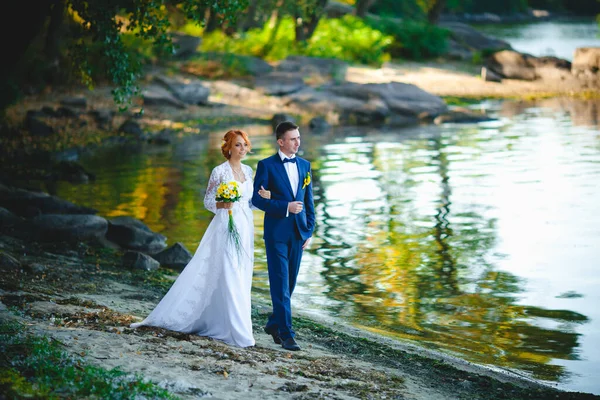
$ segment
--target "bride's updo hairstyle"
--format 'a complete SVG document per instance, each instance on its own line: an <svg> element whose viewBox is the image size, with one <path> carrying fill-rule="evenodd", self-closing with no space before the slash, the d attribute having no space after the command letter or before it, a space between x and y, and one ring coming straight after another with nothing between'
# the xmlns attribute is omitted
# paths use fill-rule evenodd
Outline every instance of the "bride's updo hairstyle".
<svg viewBox="0 0 600 400"><path fill-rule="evenodd" d="M244 141L248 147L248 153L251 149L251 143L248 136L244 131L240 130L230 130L223 136L223 143L221 147L222 153L227 160L231 157L230 152L235 145L237 141L237 135L241 136Z"/></svg>

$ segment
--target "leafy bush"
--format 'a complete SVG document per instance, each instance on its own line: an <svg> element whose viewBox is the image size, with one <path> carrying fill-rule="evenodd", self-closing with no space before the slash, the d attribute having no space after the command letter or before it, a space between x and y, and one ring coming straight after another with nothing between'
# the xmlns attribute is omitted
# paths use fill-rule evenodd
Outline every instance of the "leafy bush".
<svg viewBox="0 0 600 400"><path fill-rule="evenodd" d="M369 26L360 19L353 16L345 16L340 19L321 19L312 38L304 44L295 42L294 23L291 18L286 18L281 21L275 34L274 28L268 24L261 29L254 29L242 34L232 37L228 37L221 32L214 32L203 37L202 50L207 51L229 52L239 54L263 57L268 60L281 60L290 55L303 55L307 56L335 58L347 61L368 64L380 64L389 59L389 55L386 50L393 42L393 37Z"/></svg>
<svg viewBox="0 0 600 400"><path fill-rule="evenodd" d="M448 30L427 23L410 21L401 21L383 18L376 20L367 18L367 22L373 27L378 29L388 35L392 35L395 39L392 45L388 49L392 57L396 58L425 59L439 56L445 53L448 45L447 40L449 34Z"/></svg>

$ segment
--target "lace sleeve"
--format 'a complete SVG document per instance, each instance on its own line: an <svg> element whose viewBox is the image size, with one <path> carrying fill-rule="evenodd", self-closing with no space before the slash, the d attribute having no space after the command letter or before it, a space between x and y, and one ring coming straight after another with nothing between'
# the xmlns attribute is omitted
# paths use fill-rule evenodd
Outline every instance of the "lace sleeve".
<svg viewBox="0 0 600 400"><path fill-rule="evenodd" d="M212 170L211 174L206 192L204 199L204 205L206 209L216 214L217 209L216 206L216 193L217 187L220 183L220 179L217 167Z"/></svg>
<svg viewBox="0 0 600 400"><path fill-rule="evenodd" d="M244 164L244 168L245 178L250 181L250 186L253 187L253 171L251 167ZM252 194L250 194L248 201L248 206L253 210L259 210L259 208L258 208L252 204Z"/></svg>

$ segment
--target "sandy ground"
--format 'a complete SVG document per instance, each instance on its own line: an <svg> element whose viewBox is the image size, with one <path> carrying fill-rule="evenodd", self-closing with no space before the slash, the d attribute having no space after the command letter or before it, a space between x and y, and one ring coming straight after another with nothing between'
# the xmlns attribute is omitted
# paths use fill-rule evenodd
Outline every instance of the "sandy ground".
<svg viewBox="0 0 600 400"><path fill-rule="evenodd" d="M0 262L0 320L16 320L24 324L30 333L51 337L67 352L89 363L109 369L117 367L133 374L140 374L184 399L206 398L260 400L274 398L289 399L443 399L548 398L559 394L566 399L594 398L571 393L557 392L523 377L479 366L435 352L375 335L350 326L334 325L327 321L313 322L295 309L295 325L302 351L290 352L284 350L262 331L270 305L256 296L253 300L253 323L256 346L244 349L230 346L212 339L151 328L129 329L129 324L145 316L156 304L177 273L160 275L167 284L162 286L145 283L151 272L126 270L120 266L122 253L79 245L75 250L55 245L39 245L0 235L0 251L19 261L19 267Z"/></svg>

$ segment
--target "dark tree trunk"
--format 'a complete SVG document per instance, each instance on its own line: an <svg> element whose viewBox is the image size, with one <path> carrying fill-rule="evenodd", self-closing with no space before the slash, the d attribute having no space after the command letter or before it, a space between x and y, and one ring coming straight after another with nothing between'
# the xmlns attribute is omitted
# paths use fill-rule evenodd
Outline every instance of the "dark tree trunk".
<svg viewBox="0 0 600 400"><path fill-rule="evenodd" d="M433 6L429 11L427 16L430 23L434 25L438 23L441 13L445 7L446 5L447 0L437 0Z"/></svg>
<svg viewBox="0 0 600 400"><path fill-rule="evenodd" d="M243 20L240 24L239 29L241 32L245 32L252 28L256 26L255 21L256 14L258 9L258 0L254 0L250 2L250 3L245 16Z"/></svg>
<svg viewBox="0 0 600 400"><path fill-rule="evenodd" d="M355 14L357 17L364 18L366 15L371 6L375 3L376 0L357 0L355 6Z"/></svg>
<svg viewBox="0 0 600 400"><path fill-rule="evenodd" d="M295 35L296 42L301 42L309 40L312 36L323 13L323 10L327 3L327 0L317 0L315 8L310 11L306 15L302 16L297 10L295 17L296 21L295 31L296 37Z"/></svg>
<svg viewBox="0 0 600 400"><path fill-rule="evenodd" d="M3 41L2 49L6 55L0 64L0 120L3 116L3 112L16 98L18 94L16 90L17 85L13 80L13 73L21 61L23 56L36 37L41 33L52 6L57 1L29 0L4 2L0 16L0 36Z"/></svg>
<svg viewBox="0 0 600 400"><path fill-rule="evenodd" d="M64 24L64 19L65 5L64 1L58 0L53 6L51 11L50 20L46 34L45 48L44 51L48 63L49 77L52 81L55 81L60 69L60 43L61 31Z"/></svg>
<svg viewBox="0 0 600 400"><path fill-rule="evenodd" d="M213 10L208 9L210 10L206 12L208 13L208 15L206 24L204 30L205 33L209 33L215 31L219 26L219 17L217 13Z"/></svg>

